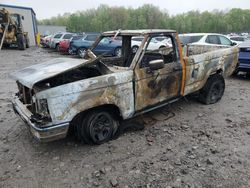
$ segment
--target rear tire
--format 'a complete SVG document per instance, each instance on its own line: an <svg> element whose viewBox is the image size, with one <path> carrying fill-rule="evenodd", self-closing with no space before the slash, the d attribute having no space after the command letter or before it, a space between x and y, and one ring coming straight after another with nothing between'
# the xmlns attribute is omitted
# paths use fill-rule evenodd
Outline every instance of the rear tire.
<svg viewBox="0 0 250 188"><path fill-rule="evenodd" d="M26 49L26 45L25 38L23 34L17 34L17 41L18 49L21 50L25 50Z"/></svg>
<svg viewBox="0 0 250 188"><path fill-rule="evenodd" d="M209 104L213 104L219 101L222 97L224 93L225 86L225 82L223 76L219 74L215 74L208 78L208 79L205 85L200 91L199 96L199 100L203 103L208 105Z"/></svg>
<svg viewBox="0 0 250 188"><path fill-rule="evenodd" d="M114 56L119 57L121 57L121 52L122 54L121 49L120 47L117 47L114 52Z"/></svg>
<svg viewBox="0 0 250 188"><path fill-rule="evenodd" d="M30 46L30 44L28 36L25 36L26 44L26 48L29 48Z"/></svg>
<svg viewBox="0 0 250 188"><path fill-rule="evenodd" d="M80 118L76 127L76 134L78 138L79 139L87 144L101 144L108 141L112 139L117 129L119 123L118 122L111 114L105 111L101 110L95 110L89 112Z"/></svg>

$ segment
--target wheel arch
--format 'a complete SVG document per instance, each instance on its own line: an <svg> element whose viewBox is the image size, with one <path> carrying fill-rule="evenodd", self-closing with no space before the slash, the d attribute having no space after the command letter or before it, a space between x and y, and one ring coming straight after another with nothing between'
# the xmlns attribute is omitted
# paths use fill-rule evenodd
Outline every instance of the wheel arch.
<svg viewBox="0 0 250 188"><path fill-rule="evenodd" d="M113 104L105 104L91 108L88 109L80 112L76 114L73 118L70 123L70 125L74 125L75 120L79 117L82 116L83 116L88 113L92 111L102 110L110 112L110 114L119 120L122 120L123 119L120 109L117 105Z"/></svg>

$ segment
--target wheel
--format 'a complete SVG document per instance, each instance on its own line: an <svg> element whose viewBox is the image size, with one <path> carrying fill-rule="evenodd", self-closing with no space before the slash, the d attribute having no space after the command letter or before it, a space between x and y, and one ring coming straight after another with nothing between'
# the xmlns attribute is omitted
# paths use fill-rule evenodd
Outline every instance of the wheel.
<svg viewBox="0 0 250 188"><path fill-rule="evenodd" d="M26 47L24 35L22 34L18 34L17 37L17 41L18 49L21 50L25 50Z"/></svg>
<svg viewBox="0 0 250 188"><path fill-rule="evenodd" d="M73 54L73 51L69 48L67 51L68 54L71 55Z"/></svg>
<svg viewBox="0 0 250 188"><path fill-rule="evenodd" d="M79 57L84 58L85 54L86 56L87 49L85 48L79 48L77 52L77 53Z"/></svg>
<svg viewBox="0 0 250 188"><path fill-rule="evenodd" d="M117 47L114 52L114 55L118 57L121 57L121 48L119 47Z"/></svg>
<svg viewBox="0 0 250 188"><path fill-rule="evenodd" d="M56 44L56 51L59 52L60 51L60 47L59 44Z"/></svg>
<svg viewBox="0 0 250 188"><path fill-rule="evenodd" d="M239 72L237 69L232 73L232 76L237 76Z"/></svg>
<svg viewBox="0 0 250 188"><path fill-rule="evenodd" d="M133 46L132 49L132 53L136 53L139 47L137 46Z"/></svg>
<svg viewBox="0 0 250 188"><path fill-rule="evenodd" d="M111 140L117 129L118 125L118 120L117 120L109 113L101 110L97 110L95 111L91 111L89 112L81 118L81 120L78 124L76 133L78 138L84 142L88 144L94 143L95 144L101 144L110 140Z"/></svg>
<svg viewBox="0 0 250 188"><path fill-rule="evenodd" d="M26 44L26 48L29 48L30 46L29 40L27 35L26 37L25 35Z"/></svg>
<svg viewBox="0 0 250 188"><path fill-rule="evenodd" d="M213 104L219 101L222 97L224 93L225 86L225 82L223 76L217 74L215 75L214 75L209 78L208 79L205 85L201 90L199 94L199 99L202 103L207 104Z"/></svg>
<svg viewBox="0 0 250 188"><path fill-rule="evenodd" d="M246 78L250 78L250 72L247 72L246 74Z"/></svg>

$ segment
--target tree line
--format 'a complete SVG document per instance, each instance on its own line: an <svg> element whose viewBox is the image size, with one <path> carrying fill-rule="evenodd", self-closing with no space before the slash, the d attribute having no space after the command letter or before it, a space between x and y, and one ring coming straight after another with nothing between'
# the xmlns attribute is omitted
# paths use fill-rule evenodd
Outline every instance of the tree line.
<svg viewBox="0 0 250 188"><path fill-rule="evenodd" d="M90 9L83 11L79 11L75 13L68 13L47 19L38 21L39 24L46 25L59 25L66 26L68 31L73 32L99 32L120 29L152 29L156 28L163 29L172 29L176 30L180 33L197 32L213 32L220 33L243 32L250 32L250 9L239 9L237 8L226 11L215 10L210 12L191 11L184 13L170 16L167 10L162 10L158 7L150 4L146 4L137 8L111 7L107 5L101 5L95 9Z"/></svg>

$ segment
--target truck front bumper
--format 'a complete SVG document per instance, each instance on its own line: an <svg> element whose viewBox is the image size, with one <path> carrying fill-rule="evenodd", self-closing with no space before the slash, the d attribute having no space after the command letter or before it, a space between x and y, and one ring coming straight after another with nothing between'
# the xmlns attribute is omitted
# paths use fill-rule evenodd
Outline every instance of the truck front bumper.
<svg viewBox="0 0 250 188"><path fill-rule="evenodd" d="M15 96L13 100L12 101L13 109L28 126L30 131L32 134L38 141L43 142L47 142L60 139L63 138L65 138L67 134L69 126L69 122L53 125L52 125L45 127L41 127L37 124L31 121L31 116L33 115L25 105Z"/></svg>

